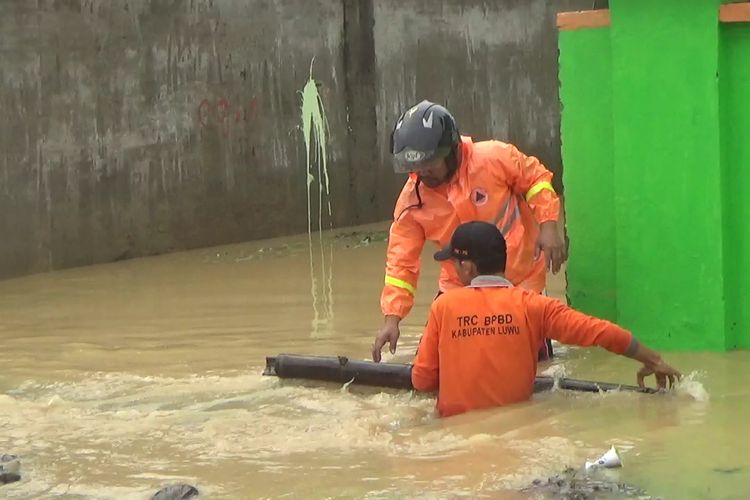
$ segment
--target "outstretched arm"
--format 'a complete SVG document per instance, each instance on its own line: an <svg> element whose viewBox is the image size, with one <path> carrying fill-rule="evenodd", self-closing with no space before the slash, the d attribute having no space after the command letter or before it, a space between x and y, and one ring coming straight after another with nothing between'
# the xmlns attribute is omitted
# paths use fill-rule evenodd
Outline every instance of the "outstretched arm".
<svg viewBox="0 0 750 500"><path fill-rule="evenodd" d="M681 379L681 373L663 361L659 354L639 342L630 332L611 322L583 314L554 299L535 295L531 300L533 305L530 310L535 311L542 316L541 334L567 344L586 346L597 345L610 351L636 360L644 364L637 373L638 386L645 387L644 379L652 374L656 376L657 386L661 389L666 388L668 380L670 389L676 380Z"/></svg>

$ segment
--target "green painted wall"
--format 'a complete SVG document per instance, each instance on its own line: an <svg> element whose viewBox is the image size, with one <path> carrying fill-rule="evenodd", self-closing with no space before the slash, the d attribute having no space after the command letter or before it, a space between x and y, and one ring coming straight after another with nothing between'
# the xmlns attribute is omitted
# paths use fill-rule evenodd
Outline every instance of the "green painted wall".
<svg viewBox="0 0 750 500"><path fill-rule="evenodd" d="M582 310L618 321L650 345L660 349L701 351L750 348L750 165L750 23L720 25L718 18L720 0L610 0L611 27L561 32L559 37L563 152L567 226L571 241L568 279L570 304Z"/></svg>
<svg viewBox="0 0 750 500"><path fill-rule="evenodd" d="M580 31L562 31L559 36L560 57L559 68L561 85L560 97L564 110L561 123L562 155L564 164L563 183L572 196L566 197L565 207L567 232L570 242L570 258L568 264L568 297L572 306L600 317L616 320L616 301L614 192L613 144L609 28L600 28Z"/></svg>
<svg viewBox="0 0 750 500"><path fill-rule="evenodd" d="M618 244L616 248L618 319L622 325L633 330L646 343L660 349L721 350L725 348L723 286L720 153L718 122L718 0L610 0L611 30L616 211Z"/></svg>
<svg viewBox="0 0 750 500"><path fill-rule="evenodd" d="M725 259L725 284L728 348L750 348L750 23L724 24L721 29L720 87L722 163L724 214L723 222Z"/></svg>

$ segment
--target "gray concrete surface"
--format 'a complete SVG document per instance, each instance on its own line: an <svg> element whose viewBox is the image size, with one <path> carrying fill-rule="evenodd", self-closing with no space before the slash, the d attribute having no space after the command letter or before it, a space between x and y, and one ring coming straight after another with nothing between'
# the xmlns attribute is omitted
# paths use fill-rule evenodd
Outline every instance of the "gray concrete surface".
<svg viewBox="0 0 750 500"><path fill-rule="evenodd" d="M386 154L391 123L403 107L423 97L444 102L456 112L463 131L477 137L495 137L512 141L560 171L555 11L599 7L605 2L524 0L184 0L6 0L0 3L0 248L0 278L185 249L307 231L305 149L300 128L300 92L309 76L311 63L327 111L333 217L325 225L359 224L388 218L403 178L393 174Z"/></svg>
<svg viewBox="0 0 750 500"><path fill-rule="evenodd" d="M383 131L400 110L423 98L443 103L455 113L462 134L471 136L476 140L494 138L516 144L522 151L536 156L556 173L555 186L561 192L561 159L559 129L560 118L556 16L556 12L606 8L607 2L603 0L467 0L455 1L413 0L377 0L375 4L375 37L378 126ZM379 151L381 162L387 161L388 144L383 142Z"/></svg>

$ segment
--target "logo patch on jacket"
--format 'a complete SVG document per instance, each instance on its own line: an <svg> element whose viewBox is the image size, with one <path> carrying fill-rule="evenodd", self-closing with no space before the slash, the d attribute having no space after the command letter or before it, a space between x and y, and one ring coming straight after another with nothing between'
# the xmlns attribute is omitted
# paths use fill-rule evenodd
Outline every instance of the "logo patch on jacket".
<svg viewBox="0 0 750 500"><path fill-rule="evenodd" d="M488 195L486 191L482 188L475 188L471 194L471 198L473 202L476 206L481 206L487 203L488 199Z"/></svg>

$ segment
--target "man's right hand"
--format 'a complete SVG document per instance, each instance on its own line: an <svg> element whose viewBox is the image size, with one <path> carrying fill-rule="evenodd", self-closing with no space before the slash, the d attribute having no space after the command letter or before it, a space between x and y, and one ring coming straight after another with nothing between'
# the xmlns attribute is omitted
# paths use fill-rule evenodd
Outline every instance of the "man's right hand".
<svg viewBox="0 0 750 500"><path fill-rule="evenodd" d="M661 390L667 389L667 380L668 382L668 388L672 389L676 381L678 381L682 378L682 374L662 360L660 359L658 362L646 364L637 372L637 377L638 385L643 388L646 387L644 379L651 375L655 375L657 383L657 388Z"/></svg>
<svg viewBox="0 0 750 500"><path fill-rule="evenodd" d="M667 389L667 381L669 390L674 386L675 382L680 380L682 376L680 372L664 362L659 353L650 349L644 345L639 343L634 353L627 356L643 363L643 367L637 372L637 380L640 387L645 388L645 378L654 374L657 382L657 388L661 390Z"/></svg>
<svg viewBox="0 0 750 500"><path fill-rule="evenodd" d="M376 337L372 347L372 360L377 363L381 361L381 351L386 343L390 344L390 349L391 354L395 354L397 344L400 334L399 323L401 319L397 316L390 315L385 317L385 322L379 333Z"/></svg>

